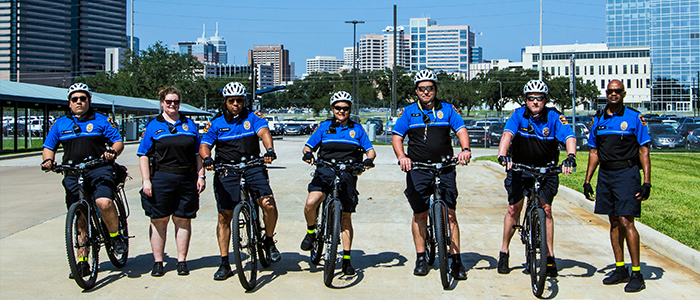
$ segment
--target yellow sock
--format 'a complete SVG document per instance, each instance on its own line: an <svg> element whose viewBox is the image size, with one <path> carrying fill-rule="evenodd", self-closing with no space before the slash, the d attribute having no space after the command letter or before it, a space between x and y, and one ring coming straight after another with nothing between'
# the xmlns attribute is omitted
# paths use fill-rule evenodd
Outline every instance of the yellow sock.
<svg viewBox="0 0 700 300"><path fill-rule="evenodd" d="M87 257L79 257L78 260L80 262L87 261Z"/></svg>
<svg viewBox="0 0 700 300"><path fill-rule="evenodd" d="M639 272L641 270L640 266L633 266L632 269L633 272Z"/></svg>
<svg viewBox="0 0 700 300"><path fill-rule="evenodd" d="M623 261L621 262L616 262L616 266L619 267L623 267L625 266L625 262Z"/></svg>
<svg viewBox="0 0 700 300"><path fill-rule="evenodd" d="M343 255L343 259L346 260L348 260L352 257L349 255Z"/></svg>
<svg viewBox="0 0 700 300"><path fill-rule="evenodd" d="M115 237L119 235L119 233L117 232L113 233L109 233L110 237Z"/></svg>
<svg viewBox="0 0 700 300"><path fill-rule="evenodd" d="M313 229L307 229L307 233L310 234L316 233L315 232L315 228Z"/></svg>

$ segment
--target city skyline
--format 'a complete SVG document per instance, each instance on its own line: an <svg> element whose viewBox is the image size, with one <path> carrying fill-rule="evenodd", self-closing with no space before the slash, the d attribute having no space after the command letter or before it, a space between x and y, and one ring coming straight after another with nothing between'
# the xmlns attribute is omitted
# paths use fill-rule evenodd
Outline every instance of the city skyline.
<svg viewBox="0 0 700 300"><path fill-rule="evenodd" d="M194 4L178 0L165 3L158 0L135 0L134 35L140 38L142 50L160 40L166 45L192 39L202 34L202 23L208 26L207 36L213 36L215 23L219 22L219 33L228 43L228 63L233 64L246 64L247 51L252 49L253 45L280 44L289 50L290 62L305 64L305 60L317 56L330 56L343 57L343 48L352 46L353 34L352 26L345 24L345 20L364 20L365 24L357 24L357 38L364 34L382 34L383 29L393 24L393 3L386 1L370 1L362 0L351 3L330 3L326 1L305 1L298 4L274 0L266 2L264 7L253 4L238 5L219 0L211 0ZM405 1L397 6L398 26L408 26L410 18L429 17L444 26L469 25L476 36L475 46L482 47L484 60L505 58L520 62L521 48L539 44L539 0L478 2L469 1L442 1L440 7L417 1ZM605 1L588 2L579 0L561 1L544 1L544 45L605 42ZM294 75L300 75L304 72L301 67ZM127 24L131 25L130 14Z"/></svg>

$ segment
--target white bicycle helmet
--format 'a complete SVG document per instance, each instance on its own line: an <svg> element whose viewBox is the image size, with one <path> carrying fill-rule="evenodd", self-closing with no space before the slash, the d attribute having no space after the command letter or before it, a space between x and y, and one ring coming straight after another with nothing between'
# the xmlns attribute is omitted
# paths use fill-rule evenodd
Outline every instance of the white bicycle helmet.
<svg viewBox="0 0 700 300"><path fill-rule="evenodd" d="M223 97L244 96L246 95L246 89L244 85L238 82L230 82L222 89L222 93Z"/></svg>
<svg viewBox="0 0 700 300"><path fill-rule="evenodd" d="M422 70L415 75L414 80L414 84L418 84L419 82L426 81L432 81L437 84L438 78L435 73L429 70L425 69L426 70Z"/></svg>
<svg viewBox="0 0 700 300"><path fill-rule="evenodd" d="M530 93L539 93L548 94L548 88L546 84L543 81L539 80L530 80L524 87L524 94L526 95Z"/></svg>
<svg viewBox="0 0 700 300"><path fill-rule="evenodd" d="M346 101L352 104L353 102L352 96L348 93L344 91L341 91L337 92L332 96L330 100L330 104L331 106L335 103L341 101Z"/></svg>
<svg viewBox="0 0 700 300"><path fill-rule="evenodd" d="M68 99L70 100L71 95L75 92L82 92L86 93L89 99L91 99L92 94L89 88L86 84L82 83L75 83L69 87L67 95Z"/></svg>

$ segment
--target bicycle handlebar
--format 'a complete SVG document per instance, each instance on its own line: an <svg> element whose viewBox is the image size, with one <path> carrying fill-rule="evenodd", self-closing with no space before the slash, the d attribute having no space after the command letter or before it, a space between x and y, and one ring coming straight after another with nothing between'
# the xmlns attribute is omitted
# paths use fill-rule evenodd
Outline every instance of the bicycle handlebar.
<svg viewBox="0 0 700 300"><path fill-rule="evenodd" d="M317 167L322 166L326 166L332 169L337 172L338 171L342 171L349 172L353 174L358 175L365 171L364 165L360 162L355 162L351 161L345 162L337 162L334 160L329 161L321 159L316 159L313 164L317 166Z"/></svg>
<svg viewBox="0 0 700 300"><path fill-rule="evenodd" d="M114 162L105 158L98 158L90 160L74 165L65 165L61 164L55 165L52 168L44 170L46 172L65 173L63 172L70 171L79 172L79 173L89 170Z"/></svg>
<svg viewBox="0 0 700 300"><path fill-rule="evenodd" d="M562 165L556 165L552 164L542 167L538 167L517 163L513 163L511 170L516 171L523 171L529 173L533 175L538 176L544 175L552 173L557 174L562 172Z"/></svg>
<svg viewBox="0 0 700 300"><path fill-rule="evenodd" d="M411 163L411 168L414 169L432 170L437 171L447 168L453 167L458 165L458 159L455 157L447 159L446 159L441 162L435 163L412 162Z"/></svg>
<svg viewBox="0 0 700 300"><path fill-rule="evenodd" d="M215 164L214 167L215 171L226 171L243 172L248 169L260 166L264 166L264 158L260 157L247 161L243 161L239 163L235 164L229 164L223 163Z"/></svg>

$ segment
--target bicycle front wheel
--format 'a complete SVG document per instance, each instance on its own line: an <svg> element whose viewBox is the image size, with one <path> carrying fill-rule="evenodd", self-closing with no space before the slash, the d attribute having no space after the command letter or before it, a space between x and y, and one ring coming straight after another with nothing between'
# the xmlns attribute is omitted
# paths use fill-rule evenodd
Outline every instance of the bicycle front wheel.
<svg viewBox="0 0 700 300"><path fill-rule="evenodd" d="M122 255L118 254L113 250L112 246L107 243L106 247L106 251L111 262L114 266L118 268L122 268L126 263L128 259L128 254L129 246L127 216L125 206L123 200L118 192L115 197L115 201L113 201L116 207L118 215L118 222L119 228L118 233L122 236L127 247L127 249ZM109 241L109 238L104 240Z"/></svg>
<svg viewBox="0 0 700 300"><path fill-rule="evenodd" d="M435 237L433 232L434 226L432 223L432 218L428 218L427 223L427 229L425 241L425 251L428 265L432 265L435 260L436 252L435 254L436 246Z"/></svg>
<svg viewBox="0 0 700 300"><path fill-rule="evenodd" d="M232 243L234 255L234 259L237 269L237 273L240 281L245 290L251 290L255 288L257 277L257 258L255 237L252 224L251 213L248 206L241 202L235 208L231 227L232 231Z"/></svg>
<svg viewBox="0 0 700 300"><path fill-rule="evenodd" d="M432 208L432 213L435 219L433 224L435 227L435 236L438 252L437 254L438 258L441 280L443 288L449 288L449 279L448 275L449 271L448 260L447 239L446 228L446 221L445 209L441 202L436 202Z"/></svg>
<svg viewBox="0 0 700 300"><path fill-rule="evenodd" d="M545 212L542 208L538 208L533 211L531 217L530 232L529 263L532 291L536 297L540 297L543 293L546 277L546 259L548 251L547 245Z"/></svg>
<svg viewBox="0 0 700 300"><path fill-rule="evenodd" d="M326 254L324 264L324 284L330 288L335 274L335 268L337 261L337 249L340 242L341 202L337 199L331 201L327 223L328 222L328 233L330 236L330 241L326 246Z"/></svg>
<svg viewBox="0 0 700 300"><path fill-rule="evenodd" d="M324 238L323 233L324 229L323 225L324 211L326 210L322 210L320 214L317 207L316 229L315 234L316 236L312 245L310 256L311 262L316 265L319 264L322 257L323 252Z"/></svg>
<svg viewBox="0 0 700 300"><path fill-rule="evenodd" d="M65 236L67 256L72 276L78 285L85 290L93 288L97 279L99 260L99 246L95 238L90 236L90 231L88 228L90 225L90 219L88 207L85 202L78 202L71 205L67 214L65 232Z"/></svg>

